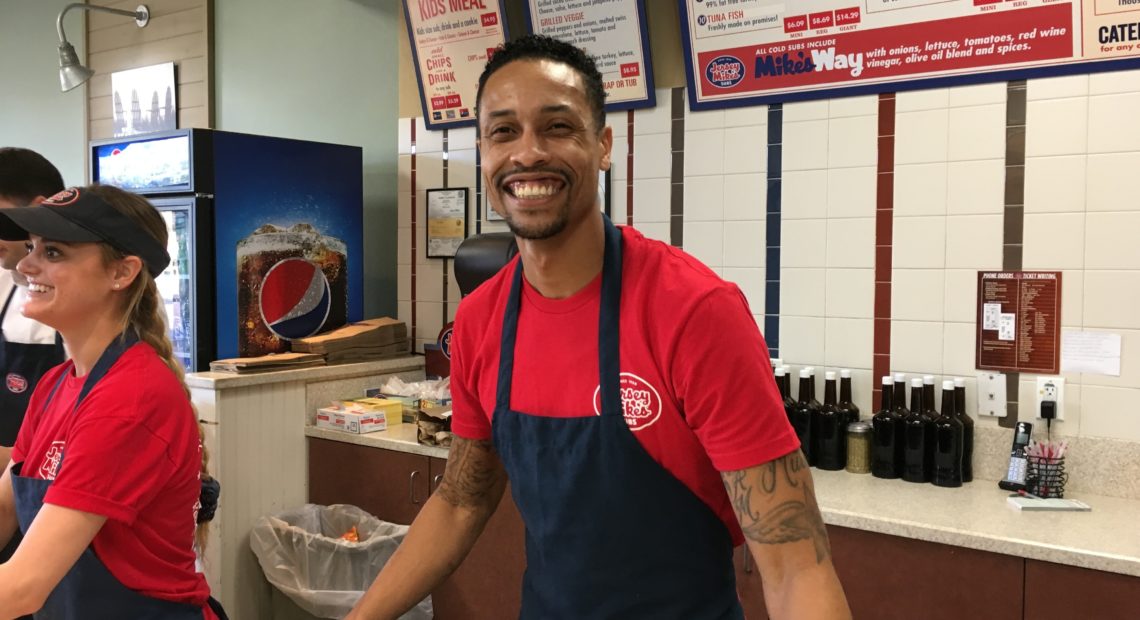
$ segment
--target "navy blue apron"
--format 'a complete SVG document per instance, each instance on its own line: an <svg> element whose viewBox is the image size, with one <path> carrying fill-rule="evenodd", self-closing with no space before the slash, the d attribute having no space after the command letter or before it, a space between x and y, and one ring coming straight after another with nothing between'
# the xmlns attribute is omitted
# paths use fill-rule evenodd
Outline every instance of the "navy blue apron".
<svg viewBox="0 0 1140 620"><path fill-rule="evenodd" d="M203 609L199 606L147 597L128 588L115 578L89 546L49 596L42 609L33 615L39 620L203 620ZM20 531L26 533L44 503L44 496L53 481L19 476L23 463L13 465L11 476ZM83 399L125 351L138 340L133 334L125 338L116 338L104 352L86 379L75 404L76 410ZM45 405L46 409L66 375L61 375L49 394ZM220 607L211 598L210 606L224 620ZM63 456L57 467L62 468Z"/></svg>
<svg viewBox="0 0 1140 620"><path fill-rule="evenodd" d="M8 341L0 329L0 372L4 383L0 387L0 445L9 447L14 445L31 396L41 377L49 370L65 360L65 352L58 334L54 344L21 343ZM0 553L0 563L9 560L18 546L21 537L18 531ZM0 326L5 319L18 286L13 284L0 312Z"/></svg>
<svg viewBox="0 0 1140 620"><path fill-rule="evenodd" d="M735 589L731 537L725 524L692 491L661 466L645 451L624 420L619 384L619 340L622 235L606 217L598 348L602 414L567 418L547 417L510 410L510 399L522 279L522 262L517 265L504 317L493 431L494 443L509 476L512 493L525 523L527 567L523 579L521 618L587 618L724 620L744 618Z"/></svg>

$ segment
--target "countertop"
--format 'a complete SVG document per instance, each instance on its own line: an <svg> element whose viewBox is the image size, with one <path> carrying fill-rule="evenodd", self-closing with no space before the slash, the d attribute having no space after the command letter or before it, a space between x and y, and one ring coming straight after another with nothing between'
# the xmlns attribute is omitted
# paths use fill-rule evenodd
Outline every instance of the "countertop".
<svg viewBox="0 0 1140 620"><path fill-rule="evenodd" d="M1009 493L998 488L995 481L977 480L954 489L875 478L871 476L812 469L817 498L825 522L832 525L1140 577L1140 532L1135 523L1140 511L1140 501L1080 493L1066 494L1092 506L1092 512L1021 512L1006 503ZM447 459L447 448L418 445L415 438L415 425L406 423L387 431L358 435L307 426L308 436Z"/></svg>
<svg viewBox="0 0 1140 620"><path fill-rule="evenodd" d="M191 388L225 389L294 381L302 381L309 382L330 379L340 379L361 376L390 374L410 370L422 370L424 366L424 356L405 355L375 361L319 366L259 373L244 374L213 372L200 372L186 374L186 383Z"/></svg>

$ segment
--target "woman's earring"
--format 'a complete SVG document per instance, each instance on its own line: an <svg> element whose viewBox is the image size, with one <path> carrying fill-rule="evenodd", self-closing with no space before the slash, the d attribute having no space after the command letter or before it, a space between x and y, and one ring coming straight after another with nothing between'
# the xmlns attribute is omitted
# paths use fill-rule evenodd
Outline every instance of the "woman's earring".
<svg viewBox="0 0 1140 620"><path fill-rule="evenodd" d="M117 290L120 288L120 284L118 283L114 283L113 286L113 288Z"/></svg>

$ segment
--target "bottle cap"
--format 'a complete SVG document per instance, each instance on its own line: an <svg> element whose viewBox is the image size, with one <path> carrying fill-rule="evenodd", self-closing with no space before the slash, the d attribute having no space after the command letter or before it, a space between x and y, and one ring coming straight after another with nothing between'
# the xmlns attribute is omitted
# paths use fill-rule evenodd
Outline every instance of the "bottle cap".
<svg viewBox="0 0 1140 620"><path fill-rule="evenodd" d="M873 429L871 422L862 421L849 423L847 426L848 433L860 434L865 433L870 433Z"/></svg>
<svg viewBox="0 0 1140 620"><path fill-rule="evenodd" d="M774 372L776 376L781 377L786 375L786 371L785 371L784 367L780 366L775 368Z"/></svg>
<svg viewBox="0 0 1140 620"><path fill-rule="evenodd" d="M799 377L802 379L810 378L811 374L809 369L805 368L799 371Z"/></svg>
<svg viewBox="0 0 1140 620"><path fill-rule="evenodd" d="M965 379L960 377L955 377L953 381L955 387L964 387L965 385Z"/></svg>
<svg viewBox="0 0 1140 620"><path fill-rule="evenodd" d="M851 371L848 369L841 369L839 374L841 378L850 378L851 376Z"/></svg>
<svg viewBox="0 0 1140 620"><path fill-rule="evenodd" d="M881 384L884 385L892 385L893 381L892 382L892 378L890 375L886 375L881 378Z"/></svg>
<svg viewBox="0 0 1140 620"><path fill-rule="evenodd" d="M808 366L804 367L804 370L808 371L809 375L814 375L815 369L813 366Z"/></svg>
<svg viewBox="0 0 1140 620"><path fill-rule="evenodd" d="M904 382L906 378L906 377L905 373L895 373L894 376L894 381L897 382Z"/></svg>
<svg viewBox="0 0 1140 620"><path fill-rule="evenodd" d="M942 383L942 390L954 390L954 384L953 380L944 380Z"/></svg>
<svg viewBox="0 0 1140 620"><path fill-rule="evenodd" d="M921 382L925 385L934 385L934 375L924 375Z"/></svg>
<svg viewBox="0 0 1140 620"><path fill-rule="evenodd" d="M916 377L911 379L911 387L916 387L921 388L923 384L923 380L920 378Z"/></svg>
<svg viewBox="0 0 1140 620"><path fill-rule="evenodd" d="M836 378L836 373L833 371L828 371L826 372L825 373L825 381L834 381Z"/></svg>
<svg viewBox="0 0 1140 620"><path fill-rule="evenodd" d="M781 367L785 372L786 373L790 373L791 369L791 366L787 365L782 365Z"/></svg>
<svg viewBox="0 0 1140 620"><path fill-rule="evenodd" d="M778 358L770 358L770 362L773 368L774 368L778 367L782 365L782 359Z"/></svg>

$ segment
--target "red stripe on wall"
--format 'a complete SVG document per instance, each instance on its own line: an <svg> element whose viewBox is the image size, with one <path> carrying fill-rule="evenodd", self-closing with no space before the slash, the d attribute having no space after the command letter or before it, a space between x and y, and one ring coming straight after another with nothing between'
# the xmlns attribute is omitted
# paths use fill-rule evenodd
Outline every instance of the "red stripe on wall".
<svg viewBox="0 0 1140 620"><path fill-rule="evenodd" d="M417 249L417 241L416 226L417 222L416 161L416 119L412 117L410 125L410 142L411 148L410 171L410 221L411 251L410 302L410 333L412 341L411 346L413 352L415 352L416 316L416 287Z"/></svg>
<svg viewBox="0 0 1140 620"><path fill-rule="evenodd" d="M890 374L891 309L893 233L893 185L896 101L894 92L879 94L878 109L878 153L877 162L875 260L873 367L872 385L873 389L873 408L878 410L881 400L881 377Z"/></svg>

